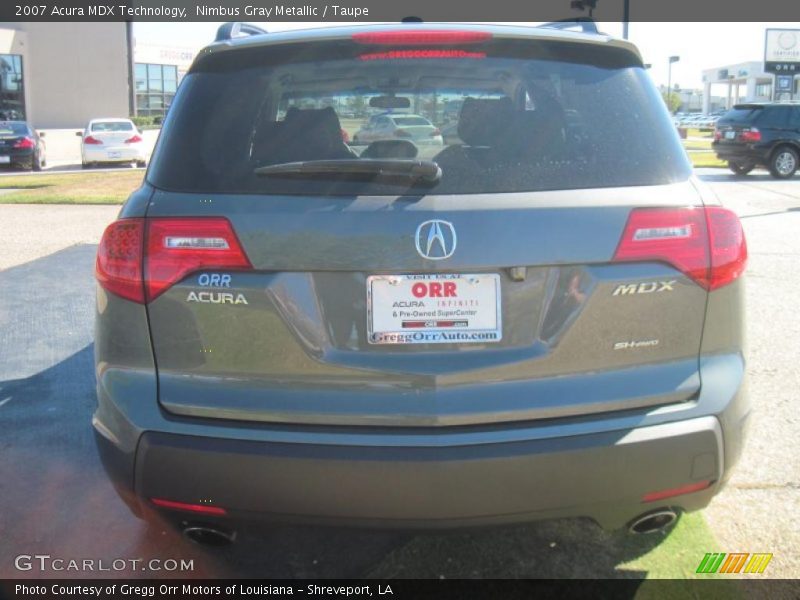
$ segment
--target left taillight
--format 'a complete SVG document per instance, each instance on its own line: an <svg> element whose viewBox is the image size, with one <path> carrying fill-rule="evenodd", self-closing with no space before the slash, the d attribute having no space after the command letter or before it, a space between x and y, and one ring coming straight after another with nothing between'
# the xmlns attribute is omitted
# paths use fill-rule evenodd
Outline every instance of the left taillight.
<svg viewBox="0 0 800 600"><path fill-rule="evenodd" d="M35 143L33 139L29 137L23 137L16 141L13 147L17 149L31 149L35 147Z"/></svg>
<svg viewBox="0 0 800 600"><path fill-rule="evenodd" d="M106 230L99 246L96 264L96 277L101 286L107 290L122 297L140 303L150 302L190 273L207 269L248 269L252 267L229 221L218 217L123 219L111 224Z"/></svg>
<svg viewBox="0 0 800 600"><path fill-rule="evenodd" d="M95 271L97 281L106 290L131 301L145 303L143 275L143 267L144 219L134 218L117 220L107 227L103 235L98 248Z"/></svg>
<svg viewBox="0 0 800 600"><path fill-rule="evenodd" d="M240 244L230 222L224 218L198 218L153 218L147 220L147 229L144 268L146 296L148 302L152 301L174 284L192 272L208 269L240 270L253 268Z"/></svg>

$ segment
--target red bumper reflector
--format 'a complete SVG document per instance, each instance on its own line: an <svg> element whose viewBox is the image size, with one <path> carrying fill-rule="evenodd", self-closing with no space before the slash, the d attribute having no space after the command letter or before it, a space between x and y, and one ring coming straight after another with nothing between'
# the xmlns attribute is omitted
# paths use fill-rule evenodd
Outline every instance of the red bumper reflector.
<svg viewBox="0 0 800 600"><path fill-rule="evenodd" d="M653 502L677 496L695 492L708 488L713 483L707 480L675 488L653 492L643 495L642 502L646 503Z"/></svg>
<svg viewBox="0 0 800 600"><path fill-rule="evenodd" d="M352 36L353 41L361 44L402 46L407 45L455 45L485 42L493 37L490 32L478 31L443 30L388 30L390 31L367 32L357 33Z"/></svg>
<svg viewBox="0 0 800 600"><path fill-rule="evenodd" d="M225 508L209 505L185 503L156 498L151 498L151 502L155 505L164 508L211 515L225 516L227 512Z"/></svg>

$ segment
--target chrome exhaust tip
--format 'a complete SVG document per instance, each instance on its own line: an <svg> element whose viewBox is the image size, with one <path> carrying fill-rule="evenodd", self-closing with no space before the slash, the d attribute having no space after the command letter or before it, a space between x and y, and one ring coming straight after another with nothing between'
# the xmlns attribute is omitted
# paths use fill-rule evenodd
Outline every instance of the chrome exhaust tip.
<svg viewBox="0 0 800 600"><path fill-rule="evenodd" d="M228 546L234 542L236 538L236 531L227 531L211 525L199 524L189 524L182 529L183 535L192 542L200 545L216 547Z"/></svg>
<svg viewBox="0 0 800 600"><path fill-rule="evenodd" d="M660 532L665 530L675 523L678 518L678 514L673 509L662 509L646 513L638 517L631 522L628 529L630 533L637 534L646 534Z"/></svg>

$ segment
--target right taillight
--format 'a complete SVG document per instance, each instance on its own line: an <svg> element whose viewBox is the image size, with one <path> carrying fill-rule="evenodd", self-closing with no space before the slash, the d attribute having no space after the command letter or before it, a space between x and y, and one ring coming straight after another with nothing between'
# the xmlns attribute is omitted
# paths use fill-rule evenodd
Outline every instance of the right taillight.
<svg viewBox="0 0 800 600"><path fill-rule="evenodd" d="M628 221L614 257L614 262L645 261L657 261L670 264L706 289L713 290L728 284L738 278L744 270L747 257L746 242L740 221L735 213L723 207L685 207L681 208L638 208L631 211Z"/></svg>
<svg viewBox="0 0 800 600"><path fill-rule="evenodd" d="M741 223L738 217L733 211L720 207L706 207L705 211L710 240L711 262L709 282L709 289L715 289L728 284L741 276L745 269L747 260L747 247L745 237Z"/></svg>
<svg viewBox="0 0 800 600"><path fill-rule="evenodd" d="M746 142L757 142L761 140L761 134L758 129L754 127L743 131L739 135L739 140Z"/></svg>
<svg viewBox="0 0 800 600"><path fill-rule="evenodd" d="M220 217L157 218L146 219L122 219L113 223L107 228L99 245L96 263L96 278L103 288L126 299L141 303L150 302L190 273L208 269L235 270L250 269L251 265L229 221Z"/></svg>

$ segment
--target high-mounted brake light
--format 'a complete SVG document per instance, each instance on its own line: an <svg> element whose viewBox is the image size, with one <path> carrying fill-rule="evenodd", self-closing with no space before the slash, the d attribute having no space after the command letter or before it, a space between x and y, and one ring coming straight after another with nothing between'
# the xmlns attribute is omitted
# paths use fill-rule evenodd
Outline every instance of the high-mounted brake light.
<svg viewBox="0 0 800 600"><path fill-rule="evenodd" d="M102 145L103 142L101 140L90 135L86 136L85 136L83 140L84 144L97 145Z"/></svg>
<svg viewBox="0 0 800 600"><path fill-rule="evenodd" d="M125 140L126 145L127 144L134 143L139 143L143 141L142 137L136 134L131 137Z"/></svg>
<svg viewBox="0 0 800 600"><path fill-rule="evenodd" d="M17 149L31 149L35 147L35 143L32 138L28 137L23 137L16 142L13 147Z"/></svg>
<svg viewBox="0 0 800 600"><path fill-rule="evenodd" d="M671 265L708 290L713 290L731 283L742 274L746 266L747 252L745 237L739 220L735 213L722 207L688 207L684 208L639 208L632 211L614 257L614 262L633 261L660 261Z"/></svg>
<svg viewBox="0 0 800 600"><path fill-rule="evenodd" d="M252 268L228 219L213 217L191 217L181 218L122 219L111 224L106 230L99 246L96 264L96 278L103 288L126 299L141 303L152 301L171 286L193 272L206 269L240 270Z"/></svg>
<svg viewBox="0 0 800 600"><path fill-rule="evenodd" d="M429 49L425 50L396 50L384 52L370 53L359 55L358 59L363 61L380 60L397 60L436 59L459 59L463 58L476 59L482 59L486 57L486 53L482 52L470 52L462 50L438 49Z"/></svg>
<svg viewBox="0 0 800 600"><path fill-rule="evenodd" d="M417 46L422 45L426 46L433 45L455 45L479 43L492 39L492 33L480 31L446 30L386 30L388 31L364 32L352 34L352 40L360 44L371 45Z"/></svg>

